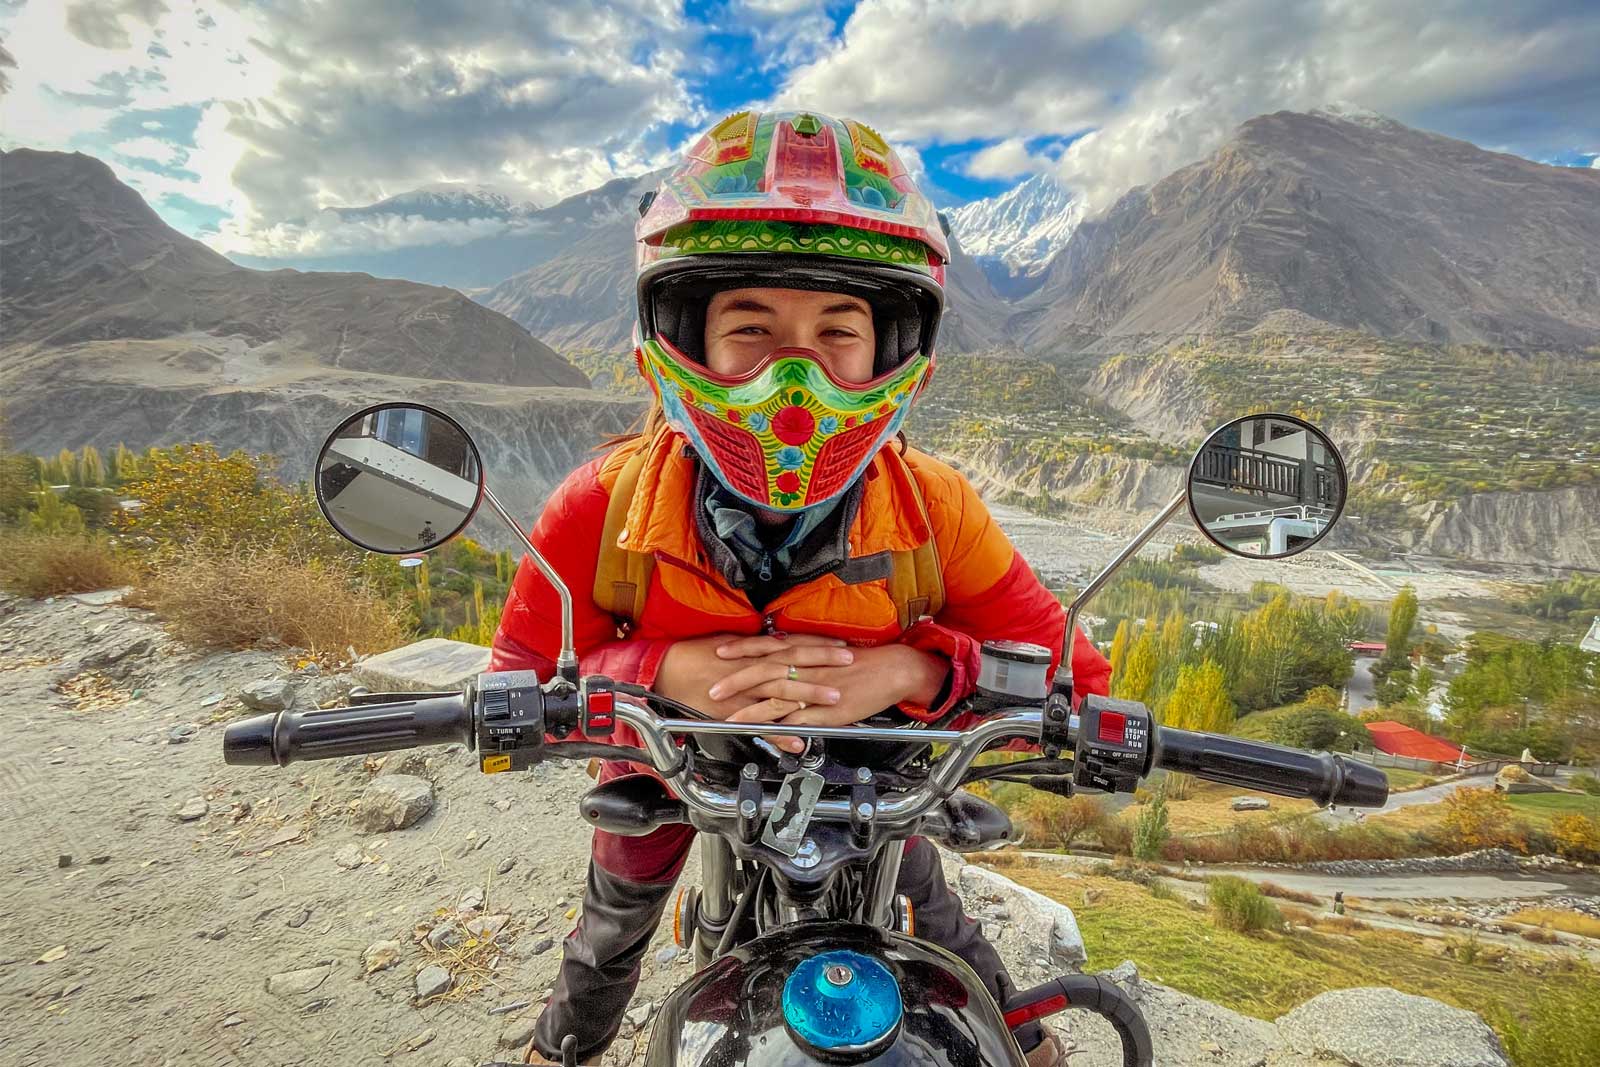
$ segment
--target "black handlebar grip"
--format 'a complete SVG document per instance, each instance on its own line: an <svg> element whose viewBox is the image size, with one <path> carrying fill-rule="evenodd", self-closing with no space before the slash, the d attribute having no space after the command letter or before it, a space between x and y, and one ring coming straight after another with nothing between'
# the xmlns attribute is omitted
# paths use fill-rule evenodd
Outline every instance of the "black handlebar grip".
<svg viewBox="0 0 1600 1067"><path fill-rule="evenodd" d="M1192 774L1204 779L1285 796L1310 798L1320 805L1339 804L1355 807L1380 808L1387 802L1388 778L1374 767L1327 753L1316 753L1233 737L1162 727L1159 732L1159 745L1154 764L1170 771Z"/></svg>
<svg viewBox="0 0 1600 1067"><path fill-rule="evenodd" d="M285 765L295 761L324 759L456 742L472 745L475 736L472 716L463 693L412 700L324 710L290 711L263 714L228 725L223 740L224 762L233 765Z"/></svg>

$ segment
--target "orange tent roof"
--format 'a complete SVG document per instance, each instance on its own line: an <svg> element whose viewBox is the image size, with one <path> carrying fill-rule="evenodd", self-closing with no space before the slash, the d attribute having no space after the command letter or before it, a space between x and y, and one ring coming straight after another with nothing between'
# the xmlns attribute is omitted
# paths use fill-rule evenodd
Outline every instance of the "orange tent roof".
<svg viewBox="0 0 1600 1067"><path fill-rule="evenodd" d="M1366 723L1368 731L1372 734L1374 746L1381 751L1393 755L1445 763L1456 763L1464 754L1464 750L1450 742L1421 732L1401 723L1392 720Z"/></svg>

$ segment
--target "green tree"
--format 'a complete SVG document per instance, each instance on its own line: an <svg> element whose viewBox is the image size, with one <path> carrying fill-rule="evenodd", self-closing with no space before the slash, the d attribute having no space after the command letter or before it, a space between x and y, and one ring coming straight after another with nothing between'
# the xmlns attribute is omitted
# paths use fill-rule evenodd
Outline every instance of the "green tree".
<svg viewBox="0 0 1600 1067"><path fill-rule="evenodd" d="M1135 821L1132 850L1136 859L1148 861L1159 859L1163 848L1170 835L1165 781L1154 790L1150 799L1143 807Z"/></svg>
<svg viewBox="0 0 1600 1067"><path fill-rule="evenodd" d="M1391 604L1386 637L1386 648L1383 659L1393 666L1407 661L1411 645L1411 636L1418 614L1418 605L1415 589L1409 584L1403 586Z"/></svg>
<svg viewBox="0 0 1600 1067"><path fill-rule="evenodd" d="M82 534L85 529L83 515L78 508L63 501L54 490L45 489L39 495L37 508L29 516L29 527L36 532L46 534Z"/></svg>

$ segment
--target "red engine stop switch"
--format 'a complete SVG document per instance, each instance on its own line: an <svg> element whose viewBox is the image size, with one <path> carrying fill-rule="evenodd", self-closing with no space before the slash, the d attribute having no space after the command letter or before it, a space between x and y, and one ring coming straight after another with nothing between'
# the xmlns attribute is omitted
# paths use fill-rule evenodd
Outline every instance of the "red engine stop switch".
<svg viewBox="0 0 1600 1067"><path fill-rule="evenodd" d="M1099 718L1098 727L1098 740L1102 742L1120 745L1125 744L1126 716L1122 713L1110 711L1102 711Z"/></svg>

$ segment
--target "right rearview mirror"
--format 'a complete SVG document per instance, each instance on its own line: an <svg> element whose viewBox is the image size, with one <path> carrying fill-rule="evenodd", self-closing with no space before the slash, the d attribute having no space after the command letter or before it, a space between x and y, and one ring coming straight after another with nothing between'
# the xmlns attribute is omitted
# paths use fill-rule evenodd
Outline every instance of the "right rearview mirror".
<svg viewBox="0 0 1600 1067"><path fill-rule="evenodd" d="M1209 435L1190 465L1187 486L1188 508L1197 527L1218 546L1236 555L1280 559L1302 552L1324 537L1341 515L1346 498L1347 478L1342 458L1328 436L1307 421L1283 414L1257 414L1234 420Z"/></svg>

